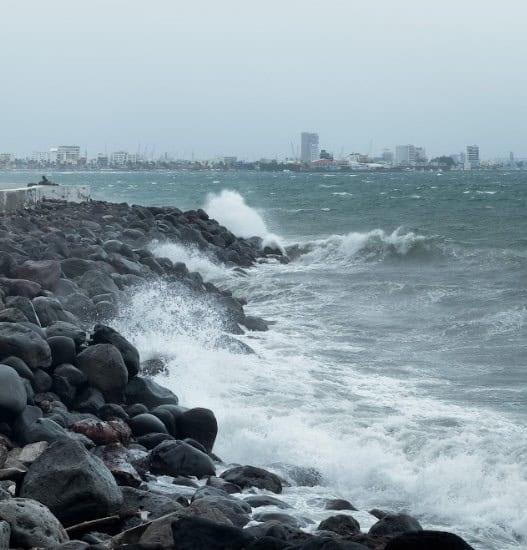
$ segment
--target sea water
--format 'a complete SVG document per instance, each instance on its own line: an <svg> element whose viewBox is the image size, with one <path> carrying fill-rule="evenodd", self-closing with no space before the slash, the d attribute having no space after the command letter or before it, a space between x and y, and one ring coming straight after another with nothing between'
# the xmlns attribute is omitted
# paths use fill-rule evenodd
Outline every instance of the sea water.
<svg viewBox="0 0 527 550"><path fill-rule="evenodd" d="M250 269L244 275L228 269L197 250L177 244L151 243L156 253L187 264L206 278L250 301L246 311L274 322L267 333L252 333L241 338L257 352L254 356L233 353L223 340L220 311L201 297L156 282L136 291L127 310L114 324L135 340L144 358L161 352L170 363L170 373L164 380L187 405L213 408L221 425L215 451L226 460L272 467L286 473L288 463L305 467L303 486L288 488L282 496L315 522L328 515L321 510L321 497L343 497L363 511L374 507L411 513L427 528L450 530L464 536L475 548L500 550L527 547L527 346L526 342L527 266L527 172L319 174L315 173L183 172L122 172L50 174L58 183L91 185L93 198L149 205L175 205L182 209L202 207L240 236L257 235L289 251L291 263L267 262ZM0 173L0 181L25 183L35 177L33 173ZM354 514L365 530L376 520L362 511Z"/></svg>

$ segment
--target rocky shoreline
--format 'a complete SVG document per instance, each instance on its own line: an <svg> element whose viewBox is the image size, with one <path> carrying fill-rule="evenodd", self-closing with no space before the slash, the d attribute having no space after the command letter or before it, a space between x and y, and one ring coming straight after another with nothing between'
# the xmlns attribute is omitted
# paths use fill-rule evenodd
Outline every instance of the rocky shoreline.
<svg viewBox="0 0 527 550"><path fill-rule="evenodd" d="M213 410L180 403L177 396L152 378L164 369L162 358L142 362L135 345L110 326L134 288L156 279L182 286L215 302L224 312L226 340L245 354L253 351L235 336L247 330L267 330L266 321L245 314L244 303L187 269L186 265L155 256L148 247L154 241L175 242L195 247L236 270L250 267L265 257L287 262L280 251L262 247L261 238L239 239L200 210L184 212L172 207L144 207L93 201L77 204L47 200L34 209L3 216L0 222L0 548L127 549L311 549L398 550L471 549L465 541L453 534L423 530L417 519L405 514L374 510L369 512L379 520L365 533L352 515L353 505L345 500L328 500L320 504L329 514L318 526L301 522L278 496L288 482L275 472L250 465L234 465L213 452L218 426Z"/></svg>

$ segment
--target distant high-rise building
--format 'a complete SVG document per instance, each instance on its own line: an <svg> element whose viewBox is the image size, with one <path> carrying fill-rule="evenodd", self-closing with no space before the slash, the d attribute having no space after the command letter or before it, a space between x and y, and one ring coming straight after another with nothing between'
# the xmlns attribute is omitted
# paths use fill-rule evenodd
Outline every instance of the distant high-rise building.
<svg viewBox="0 0 527 550"><path fill-rule="evenodd" d="M123 166L127 163L128 159L128 152L124 151L117 151L112 154L112 164L116 166Z"/></svg>
<svg viewBox="0 0 527 550"><path fill-rule="evenodd" d="M404 166L411 166L415 165L416 161L416 146L409 144L407 145L400 145L396 146L395 160L397 165Z"/></svg>
<svg viewBox="0 0 527 550"><path fill-rule="evenodd" d="M427 158L426 152L424 148L422 147L416 147L415 150L415 162L418 163L426 163L428 159Z"/></svg>
<svg viewBox="0 0 527 550"><path fill-rule="evenodd" d="M34 150L31 154L31 161L40 164L46 164L49 162L50 156L49 152L35 151Z"/></svg>
<svg viewBox="0 0 527 550"><path fill-rule="evenodd" d="M96 162L98 167L107 167L109 163L109 161L108 157L106 153L98 153Z"/></svg>
<svg viewBox="0 0 527 550"><path fill-rule="evenodd" d="M465 169L469 170L474 169L479 167L480 162L479 149L479 145L466 145Z"/></svg>
<svg viewBox="0 0 527 550"><path fill-rule="evenodd" d="M389 149L385 148L382 153L382 160L387 164L393 164L394 158L393 152Z"/></svg>
<svg viewBox="0 0 527 550"><path fill-rule="evenodd" d="M301 135L301 161L305 163L311 163L319 158L319 138L318 134L314 133L303 132Z"/></svg>
<svg viewBox="0 0 527 550"><path fill-rule="evenodd" d="M57 148L57 152L56 163L64 165L76 165L79 163L80 155L80 147L75 145L62 145Z"/></svg>

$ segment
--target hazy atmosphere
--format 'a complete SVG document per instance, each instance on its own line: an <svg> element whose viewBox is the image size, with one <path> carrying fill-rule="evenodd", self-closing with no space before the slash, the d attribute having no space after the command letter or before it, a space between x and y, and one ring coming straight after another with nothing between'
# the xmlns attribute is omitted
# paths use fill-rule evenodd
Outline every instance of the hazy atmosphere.
<svg viewBox="0 0 527 550"><path fill-rule="evenodd" d="M469 0L436 2L379 0L375 2L339 1L211 1L177 2L165 0L137 1L3 0L0 24L0 52L2 66L0 150L24 153L65 143L77 143L91 155L98 151L143 148L187 158L194 154L196 158L230 154L245 158L288 155L304 129L319 132L321 145L336 153L375 150L398 143L421 143L431 155L456 152L469 143L479 143L482 157L506 156L512 149L518 157L527 156L526 129L522 122L526 114L525 31L527 4L519 0L499 2Z"/></svg>

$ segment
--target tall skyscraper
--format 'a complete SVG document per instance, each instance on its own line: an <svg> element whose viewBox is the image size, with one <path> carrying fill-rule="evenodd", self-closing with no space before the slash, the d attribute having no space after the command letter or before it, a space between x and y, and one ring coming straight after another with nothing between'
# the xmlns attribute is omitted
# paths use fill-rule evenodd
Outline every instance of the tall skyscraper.
<svg viewBox="0 0 527 550"><path fill-rule="evenodd" d="M415 165L416 159L416 146L409 144L407 145L400 145L396 146L395 160L397 165L406 166L411 166Z"/></svg>
<svg viewBox="0 0 527 550"><path fill-rule="evenodd" d="M479 149L479 145L467 145L466 150L465 169L474 169L479 167L480 162Z"/></svg>
<svg viewBox="0 0 527 550"><path fill-rule="evenodd" d="M314 133L303 132L301 135L301 161L305 163L310 163L317 159L319 155L319 138L318 134Z"/></svg>

